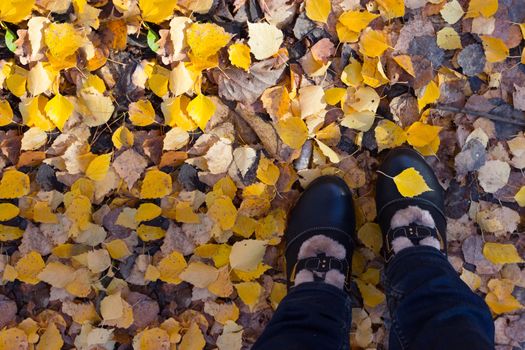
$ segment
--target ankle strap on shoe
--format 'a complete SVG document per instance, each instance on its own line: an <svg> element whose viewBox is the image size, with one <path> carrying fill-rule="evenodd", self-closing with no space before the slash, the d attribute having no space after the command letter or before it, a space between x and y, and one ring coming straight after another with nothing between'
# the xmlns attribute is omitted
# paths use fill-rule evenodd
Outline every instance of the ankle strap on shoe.
<svg viewBox="0 0 525 350"><path fill-rule="evenodd" d="M313 273L314 277L314 280L323 280L326 273L331 270L334 269L340 272L347 278L349 271L349 265L347 261L338 259L333 257L327 256L323 253L318 255L315 257L310 257L298 260L292 271L291 281L294 281L297 273L302 270L307 270ZM321 278L319 274L322 276Z"/></svg>
<svg viewBox="0 0 525 350"><path fill-rule="evenodd" d="M442 236L436 228L432 228L427 226L415 225L408 225L410 226L399 227L394 229L390 229L386 234L385 251L384 250L385 260L388 262L394 254L392 243L396 238L401 237L406 237L411 241L414 246L419 245L420 241L428 237L432 237L438 240L440 244L440 251L445 252L445 244L443 240Z"/></svg>

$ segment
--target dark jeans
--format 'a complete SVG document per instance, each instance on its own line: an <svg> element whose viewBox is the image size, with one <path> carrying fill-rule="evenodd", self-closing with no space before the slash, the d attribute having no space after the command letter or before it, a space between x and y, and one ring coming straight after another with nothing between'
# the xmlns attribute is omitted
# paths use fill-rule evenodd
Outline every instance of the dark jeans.
<svg viewBox="0 0 525 350"><path fill-rule="evenodd" d="M409 247L397 254L389 264L385 272L385 286L388 305L392 320L389 341L389 350L411 349L420 350L436 349L451 350L463 350L472 349L479 350L494 349L494 327L491 313L483 300L469 289L443 255L435 248L423 246ZM292 289L282 301L265 330L251 350L299 349L304 350L316 349L331 350L349 349L349 335L351 320L351 303L346 293L333 286L319 282L309 282Z"/></svg>

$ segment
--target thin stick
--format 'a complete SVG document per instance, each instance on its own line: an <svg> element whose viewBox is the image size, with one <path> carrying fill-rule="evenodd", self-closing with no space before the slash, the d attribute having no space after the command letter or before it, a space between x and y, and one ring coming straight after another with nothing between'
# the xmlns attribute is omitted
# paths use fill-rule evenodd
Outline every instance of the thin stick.
<svg viewBox="0 0 525 350"><path fill-rule="evenodd" d="M497 115L486 112L479 111L475 111L470 109L460 108L450 106L442 105L438 105L432 109L434 109L456 113L461 113L468 114L480 117L485 117L485 118L504 123L521 126L525 126L525 121L522 121L514 119L507 118Z"/></svg>

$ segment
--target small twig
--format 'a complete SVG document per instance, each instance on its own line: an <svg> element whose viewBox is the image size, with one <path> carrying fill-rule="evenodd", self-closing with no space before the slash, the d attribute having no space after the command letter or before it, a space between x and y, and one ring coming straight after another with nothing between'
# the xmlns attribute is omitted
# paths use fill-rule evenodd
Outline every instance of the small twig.
<svg viewBox="0 0 525 350"><path fill-rule="evenodd" d="M451 112L456 113L460 113L467 114L475 116L482 117L492 120L504 123L521 126L525 126L525 121L516 120L516 119L507 118L487 112L477 111L469 109L455 107L437 104L433 109Z"/></svg>

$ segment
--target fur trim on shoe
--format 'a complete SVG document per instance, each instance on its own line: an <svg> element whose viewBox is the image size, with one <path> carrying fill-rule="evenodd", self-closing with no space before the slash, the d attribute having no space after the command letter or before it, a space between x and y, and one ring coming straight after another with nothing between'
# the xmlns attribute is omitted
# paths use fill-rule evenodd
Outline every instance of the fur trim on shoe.
<svg viewBox="0 0 525 350"><path fill-rule="evenodd" d="M416 206L409 206L409 207L399 210L395 213L391 220L391 228L393 229L401 227L408 226L413 223L431 228L435 228L435 223L429 211L420 208Z"/></svg>
<svg viewBox="0 0 525 350"><path fill-rule="evenodd" d="M396 254L400 251L406 248L414 246L412 242L406 237L396 237L392 242L392 247L394 251L395 255Z"/></svg>
<svg viewBox="0 0 525 350"><path fill-rule="evenodd" d="M319 254L324 253L328 256L334 257L338 259L345 259L346 255L346 250L341 244L330 238L326 236L322 235L317 235L310 238L303 243L300 248L298 255L298 259L302 259L310 257L314 257Z"/></svg>
<svg viewBox="0 0 525 350"><path fill-rule="evenodd" d="M342 260L346 258L346 249L338 242L324 235L316 235L303 242L298 253L298 259L303 259L316 256L323 253L327 256L333 257ZM342 289L345 284L345 277L339 270L332 269L324 274L324 282L335 286ZM301 270L296 274L294 284L296 287L302 283L314 281L314 273L307 270ZM317 277L323 277L320 272Z"/></svg>
<svg viewBox="0 0 525 350"><path fill-rule="evenodd" d="M441 249L441 245L439 241L434 237L427 237L423 239L419 242L420 247L421 246L430 246L435 248L439 250Z"/></svg>

